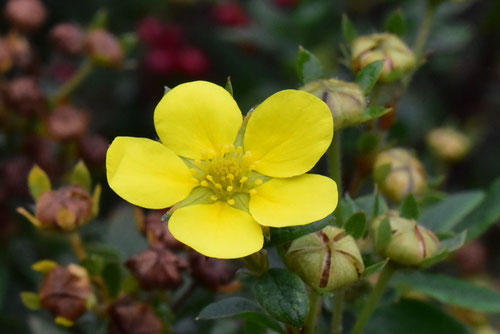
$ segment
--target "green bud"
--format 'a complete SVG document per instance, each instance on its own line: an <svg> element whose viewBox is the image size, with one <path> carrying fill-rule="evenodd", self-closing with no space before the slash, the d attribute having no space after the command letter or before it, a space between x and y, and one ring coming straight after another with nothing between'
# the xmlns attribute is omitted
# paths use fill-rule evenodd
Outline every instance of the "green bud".
<svg viewBox="0 0 500 334"><path fill-rule="evenodd" d="M375 160L374 167L374 178L376 183L379 188L380 192L392 200L398 202L402 200L409 194L418 195L423 193L427 188L427 178L425 170L422 164L407 150L400 148L394 148L378 154Z"/></svg>
<svg viewBox="0 0 500 334"><path fill-rule="evenodd" d="M333 115L335 130L360 124L364 121L363 115L366 105L365 97L363 92L360 87L356 84L333 79L326 79L314 81L305 85L301 89L314 95L320 98L327 103Z"/></svg>
<svg viewBox="0 0 500 334"><path fill-rule="evenodd" d="M444 160L451 163L460 161L470 152L471 144L469 138L462 133L450 127L443 127L434 129L428 133L426 139L429 146L436 156Z"/></svg>
<svg viewBox="0 0 500 334"><path fill-rule="evenodd" d="M357 72L372 62L379 60L384 60L384 65L379 80L382 82L391 82L399 78L401 74L411 71L415 67L416 63L415 56L400 38L393 34L385 33L379 33L370 35L358 37L351 43L352 63L353 69Z"/></svg>
<svg viewBox="0 0 500 334"><path fill-rule="evenodd" d="M439 248L439 241L433 232L418 224L415 220L406 219L400 217L398 212L394 211L389 211L386 215L376 218L371 225L372 234L374 238L374 243L377 244L377 238L380 234L377 231L381 223L387 218L389 221L392 232L390 240L382 249L377 249L381 256L386 257L397 263L408 266L418 266L426 259L431 257L436 254Z"/></svg>
<svg viewBox="0 0 500 334"><path fill-rule="evenodd" d="M355 240L342 229L330 226L326 226L323 230L304 236L293 241L287 250L285 256L285 262L289 269L296 273L310 286L320 292L328 292L355 282L360 278L364 270L364 264L362 258Z"/></svg>

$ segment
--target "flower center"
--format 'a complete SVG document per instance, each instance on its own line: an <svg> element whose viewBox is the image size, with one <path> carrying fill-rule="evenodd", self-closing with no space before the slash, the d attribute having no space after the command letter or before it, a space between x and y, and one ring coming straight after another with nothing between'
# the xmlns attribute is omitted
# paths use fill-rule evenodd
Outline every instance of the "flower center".
<svg viewBox="0 0 500 334"><path fill-rule="evenodd" d="M203 159L194 161L197 168L193 168L193 174L201 186L210 189L213 193L209 198L214 201L226 201L229 205L234 205L235 201L233 197L238 194L245 193L253 193L257 191L253 188L263 183L262 179L258 178L255 173L252 173L258 163L252 156L250 151L244 152L242 147L236 147L233 145L227 145L218 153L213 151L209 152L202 152Z"/></svg>

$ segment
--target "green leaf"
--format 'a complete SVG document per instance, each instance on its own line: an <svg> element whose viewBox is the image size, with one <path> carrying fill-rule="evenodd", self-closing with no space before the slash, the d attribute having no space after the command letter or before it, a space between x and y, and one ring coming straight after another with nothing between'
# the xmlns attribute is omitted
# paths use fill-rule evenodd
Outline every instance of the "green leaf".
<svg viewBox="0 0 500 334"><path fill-rule="evenodd" d="M341 21L341 26L343 37L347 44L349 44L357 37L357 33L354 26L347 15L343 13Z"/></svg>
<svg viewBox="0 0 500 334"><path fill-rule="evenodd" d="M377 183L382 183L387 177L391 171L392 169L392 165L389 163L378 166L374 171L373 174L374 181Z"/></svg>
<svg viewBox="0 0 500 334"><path fill-rule="evenodd" d="M107 26L109 14L107 9L101 8L94 15L90 21L89 28L89 30L104 28Z"/></svg>
<svg viewBox="0 0 500 334"><path fill-rule="evenodd" d="M305 84L312 81L317 80L323 77L323 68L320 62L317 57L307 50L300 46L298 54L297 61L298 76L301 83Z"/></svg>
<svg viewBox="0 0 500 334"><path fill-rule="evenodd" d="M362 211L351 216L347 221L344 226L345 229L347 233L353 237L354 239L358 239L362 237L365 233L366 229L366 214Z"/></svg>
<svg viewBox="0 0 500 334"><path fill-rule="evenodd" d="M382 261L381 261L374 264L366 268L365 269L362 275L362 278L365 278L370 276L382 270L388 262L389 260L387 259Z"/></svg>
<svg viewBox="0 0 500 334"><path fill-rule="evenodd" d="M468 328L446 313L439 308L428 303L420 301L407 299L400 300L400 302L379 308L374 314L368 323L362 334L389 334L387 333L400 334L472 334Z"/></svg>
<svg viewBox="0 0 500 334"><path fill-rule="evenodd" d="M401 213L401 217L405 218L410 219L418 220L419 216L419 207L415 197L411 194L404 199L400 209Z"/></svg>
<svg viewBox="0 0 500 334"><path fill-rule="evenodd" d="M271 319L263 312L262 308L253 301L240 297L230 297L210 304L203 308L196 319L199 320L211 320L232 317L239 317L258 324L268 328L270 328L277 332L282 333L283 331L280 325Z"/></svg>
<svg viewBox="0 0 500 334"><path fill-rule="evenodd" d="M439 274L420 272L399 272L393 279L393 283L410 287L411 289L428 295L443 303L458 306L476 311L500 313L500 292L470 283L464 280Z"/></svg>
<svg viewBox="0 0 500 334"><path fill-rule="evenodd" d="M371 194L356 198L354 201L358 208L366 213L367 217L373 218L380 215L384 214L388 209L387 204L383 198L377 194Z"/></svg>
<svg viewBox="0 0 500 334"><path fill-rule="evenodd" d="M231 80L231 78L232 77L228 76L225 86L225 88L231 95L232 97L233 95L233 88Z"/></svg>
<svg viewBox="0 0 500 334"><path fill-rule="evenodd" d="M298 328L302 327L304 323L309 310L308 296L304 284L296 274L283 269L278 269L274 268L262 275L255 284L255 296L262 308L272 317L277 320Z"/></svg>
<svg viewBox="0 0 500 334"><path fill-rule="evenodd" d="M111 262L112 263L107 263L103 269L101 274L106 286L109 293L112 297L116 297L121 288L122 278L121 268L119 264Z"/></svg>
<svg viewBox="0 0 500 334"><path fill-rule="evenodd" d="M349 195L350 194L346 194L339 204L340 210L342 212L342 216L345 217L349 217L356 213L360 211L360 210L354 201Z"/></svg>
<svg viewBox="0 0 500 334"><path fill-rule="evenodd" d="M392 110L391 108L387 108L380 106L368 106L364 111L361 122L364 122L379 118L380 117L388 113Z"/></svg>
<svg viewBox="0 0 500 334"><path fill-rule="evenodd" d="M373 62L368 65L361 70L356 76L355 81L366 94L370 93L372 89L376 83L381 73L384 63L382 59L377 61Z"/></svg>
<svg viewBox="0 0 500 334"><path fill-rule="evenodd" d="M40 299L38 295L38 294L31 292L22 292L21 294L21 298L22 302L28 309L33 310L38 310L41 308Z"/></svg>
<svg viewBox="0 0 500 334"><path fill-rule="evenodd" d="M92 213L93 217L97 217L99 213L100 209L100 201L102 190L102 188L100 184L99 184L95 186L94 191L92 195Z"/></svg>
<svg viewBox="0 0 500 334"><path fill-rule="evenodd" d="M447 198L435 205L429 207L424 210L419 220L420 224L436 232L449 231L482 202L485 196L483 191L474 190L462 192L448 196Z"/></svg>
<svg viewBox="0 0 500 334"><path fill-rule="evenodd" d="M81 159L76 165L73 170L71 177L71 183L74 185L78 185L90 192L92 182L90 174L85 164Z"/></svg>
<svg viewBox="0 0 500 334"><path fill-rule="evenodd" d="M357 145L357 146L359 153L365 154L373 152L378 145L379 140L377 135L373 132L367 132L363 134L362 134L358 140Z"/></svg>
<svg viewBox="0 0 500 334"><path fill-rule="evenodd" d="M265 247L272 247L284 244L287 242L294 240L308 234L316 232L333 223L334 219L332 215L330 215L320 220L310 224L301 226L296 226L281 228L270 228L270 240L265 242Z"/></svg>
<svg viewBox="0 0 500 334"><path fill-rule="evenodd" d="M497 178L489 189L483 202L473 211L462 220L454 229L456 231L461 231L468 230L467 241L477 238L485 232L489 227L500 219L500 178Z"/></svg>
<svg viewBox="0 0 500 334"><path fill-rule="evenodd" d="M30 171L28 177L28 185L31 196L36 201L46 192L51 191L51 183L49 178L45 172L36 164Z"/></svg>
<svg viewBox="0 0 500 334"><path fill-rule="evenodd" d="M386 31L397 35L399 36L403 36L405 34L406 30L406 20L403 13L401 9L396 9L398 10L393 11L388 17L385 22L384 27Z"/></svg>
<svg viewBox="0 0 500 334"><path fill-rule="evenodd" d="M123 34L119 36L119 42L125 54L128 54L138 47L139 40L137 34L133 32L129 32Z"/></svg>
<svg viewBox="0 0 500 334"><path fill-rule="evenodd" d="M467 231L463 231L462 233L457 234L452 237L445 240L440 243L440 251L433 256L428 258L421 262L420 267L426 268L431 266L446 259L449 255L452 252L459 248L464 244L466 239Z"/></svg>
<svg viewBox="0 0 500 334"><path fill-rule="evenodd" d="M377 229L376 234L377 232L377 237L374 239L376 240L375 247L378 250L382 250L386 248L389 244L391 240L392 236L392 230L390 222L388 218L384 218L380 223Z"/></svg>

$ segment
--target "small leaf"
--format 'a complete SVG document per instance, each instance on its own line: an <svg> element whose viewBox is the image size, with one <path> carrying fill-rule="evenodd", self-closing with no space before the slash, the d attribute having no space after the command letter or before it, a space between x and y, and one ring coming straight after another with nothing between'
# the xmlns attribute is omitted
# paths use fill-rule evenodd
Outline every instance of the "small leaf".
<svg viewBox="0 0 500 334"><path fill-rule="evenodd" d="M85 190L90 191L92 182L90 174L85 164L81 159L76 165L73 170L71 177L71 183L74 185L78 185L85 189Z"/></svg>
<svg viewBox="0 0 500 334"><path fill-rule="evenodd" d="M351 216L347 221L344 226L345 229L347 233L353 237L354 239L358 239L364 236L366 229L366 214L362 211Z"/></svg>
<svg viewBox="0 0 500 334"><path fill-rule="evenodd" d="M40 300L38 294L31 292L22 292L21 294L21 298L22 302L28 309L33 310L38 310L42 307L41 306Z"/></svg>
<svg viewBox="0 0 500 334"><path fill-rule="evenodd" d="M341 21L341 26L343 37L347 44L350 44L357 36L357 34L354 26L347 15L343 13Z"/></svg>
<svg viewBox="0 0 500 334"><path fill-rule="evenodd" d="M357 146L359 153L366 154L373 152L378 145L379 140L377 135L375 133L371 132L367 132L363 134L362 134L358 140L357 145Z"/></svg>
<svg viewBox="0 0 500 334"><path fill-rule="evenodd" d="M356 76L355 81L366 94L370 93L377 81L381 73L384 63L382 59L377 61L373 62L363 68Z"/></svg>
<svg viewBox="0 0 500 334"><path fill-rule="evenodd" d="M463 230L463 232L445 240L440 243L440 251L433 256L428 258L421 262L420 267L427 268L446 259L450 253L456 250L461 247L465 243L467 232Z"/></svg>
<svg viewBox="0 0 500 334"><path fill-rule="evenodd" d="M365 278L370 276L382 270L388 262L390 260L388 259L381 261L374 264L366 268L362 275L362 278Z"/></svg>
<svg viewBox="0 0 500 334"><path fill-rule="evenodd" d="M71 327L75 324L74 323L73 321L63 317L59 316L57 316L54 320L55 323L61 326L66 327Z"/></svg>
<svg viewBox="0 0 500 334"><path fill-rule="evenodd" d="M270 228L270 240L266 242L265 247L272 247L284 244L287 242L294 240L308 234L313 233L320 230L334 222L334 218L330 215L320 220L310 224L301 226L296 226L280 228Z"/></svg>
<svg viewBox="0 0 500 334"><path fill-rule="evenodd" d="M97 217L99 213L100 205L100 199L102 191L102 187L99 183L94 189L94 191L92 197L92 215L93 217Z"/></svg>
<svg viewBox="0 0 500 334"><path fill-rule="evenodd" d="M367 217L374 218L384 214L387 212L388 208L387 204L383 197L382 197L377 193L372 194L359 197L354 200L358 208L366 213Z"/></svg>
<svg viewBox="0 0 500 334"><path fill-rule="evenodd" d="M82 266L87 270L88 274L92 277L99 276L101 273L105 264L105 260L101 257L97 255L93 254L86 257L82 262Z"/></svg>
<svg viewBox="0 0 500 334"><path fill-rule="evenodd" d="M393 11L388 17L385 22L384 27L386 31L397 35L399 36L403 36L405 34L406 30L406 20L403 13L401 9L396 9L398 10Z"/></svg>
<svg viewBox="0 0 500 334"><path fill-rule="evenodd" d="M228 76L225 86L225 88L231 95L232 97L233 95L233 88L231 80L231 78L232 77Z"/></svg>
<svg viewBox="0 0 500 334"><path fill-rule="evenodd" d="M103 8L100 8L94 15L91 19L90 22L89 26L89 30L104 28L107 26L108 18L108 10Z"/></svg>
<svg viewBox="0 0 500 334"><path fill-rule="evenodd" d="M387 177L390 173L392 169L392 165L389 163L378 166L374 171L373 174L374 181L377 183L381 183L384 182Z"/></svg>
<svg viewBox="0 0 500 334"><path fill-rule="evenodd" d="M128 32L119 36L119 42L121 46L124 53L128 54L138 47L139 40L136 33L132 32Z"/></svg>
<svg viewBox="0 0 500 334"><path fill-rule="evenodd" d="M391 240L392 236L392 230L390 222L388 218L384 218L380 223L377 229L376 234L377 232L376 242L375 246L377 250L382 250L386 248L389 244Z"/></svg>
<svg viewBox="0 0 500 334"><path fill-rule="evenodd" d="M401 217L409 219L418 220L419 216L419 207L415 197L411 194L404 199L400 209L401 213Z"/></svg>
<svg viewBox="0 0 500 334"><path fill-rule="evenodd" d="M309 310L308 296L304 284L299 277L295 274L283 269L278 269L274 268L265 273L255 284L255 295L259 303L266 312L272 317L277 320L298 328L302 327L304 323Z"/></svg>
<svg viewBox="0 0 500 334"><path fill-rule="evenodd" d="M31 196L36 201L46 192L51 191L51 183L49 178L45 172L36 164L29 173L28 178L28 185Z"/></svg>
<svg viewBox="0 0 500 334"><path fill-rule="evenodd" d="M323 68L320 62L316 56L301 46L300 45L298 54L297 61L298 76L301 83L305 84L312 81L317 80L323 77Z"/></svg>
<svg viewBox="0 0 500 334"><path fill-rule="evenodd" d="M392 108L387 108L380 106L368 106L364 111L361 122L365 122L379 118L384 115L392 111Z"/></svg>
<svg viewBox="0 0 500 334"><path fill-rule="evenodd" d="M120 265L117 263L107 263L102 271L102 276L107 287L109 294L113 297L117 296L118 292L120 291L122 280L122 275Z"/></svg>
<svg viewBox="0 0 500 334"><path fill-rule="evenodd" d="M32 265L32 269L39 272L43 273L45 275L49 273L55 268L59 265L55 262L51 260L42 260L37 262Z"/></svg>

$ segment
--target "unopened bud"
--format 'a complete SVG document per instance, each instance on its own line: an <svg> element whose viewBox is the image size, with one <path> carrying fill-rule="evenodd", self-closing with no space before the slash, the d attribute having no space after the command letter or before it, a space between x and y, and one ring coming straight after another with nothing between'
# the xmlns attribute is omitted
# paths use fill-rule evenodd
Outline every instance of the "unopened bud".
<svg viewBox="0 0 500 334"><path fill-rule="evenodd" d="M470 139L462 133L452 128L446 127L441 128L437 128L431 131L427 136L427 142L432 151L440 158L451 163L460 161L469 153L471 146Z"/></svg>
<svg viewBox="0 0 500 334"><path fill-rule="evenodd" d="M227 260L206 257L192 250L189 257L189 263L192 277L203 286L211 290L216 291L220 288L232 282L235 276L235 270L231 269Z"/></svg>
<svg viewBox="0 0 500 334"><path fill-rule="evenodd" d="M36 208L36 217L40 224L40 229L49 229L69 232L78 228L90 220L93 216L92 211L93 201L91 195L80 186L73 185L62 188L58 190L45 192L38 200Z"/></svg>
<svg viewBox="0 0 500 334"><path fill-rule="evenodd" d="M85 134L88 128L89 120L89 115L76 109L76 108L70 105L64 105L56 108L47 118L46 122L48 131L51 137L60 141L72 140L80 138Z"/></svg>
<svg viewBox="0 0 500 334"><path fill-rule="evenodd" d="M24 35L14 32L10 32L6 37L7 42L12 56L14 65L19 67L23 69L27 69L35 65L36 65L36 59L34 53L30 44L28 40Z"/></svg>
<svg viewBox="0 0 500 334"><path fill-rule="evenodd" d="M161 321L155 313L151 306L142 302L136 301L129 297L124 297L115 302L110 309L109 312L111 320L109 330L109 334L163 334L163 325Z"/></svg>
<svg viewBox="0 0 500 334"><path fill-rule="evenodd" d="M52 29L50 33L50 38L55 47L60 51L67 54L72 55L76 55L82 53L84 48L84 42L85 36L83 30L78 25L71 23L63 23L59 24Z"/></svg>
<svg viewBox="0 0 500 334"><path fill-rule="evenodd" d="M7 20L14 26L19 29L27 31L32 31L41 27L45 21L47 14L46 9L42 2L38 0L9 0L6 5L4 10L4 14Z"/></svg>
<svg viewBox="0 0 500 334"><path fill-rule="evenodd" d="M33 77L19 77L10 82L5 92L5 99L8 107L13 111L23 115L30 116L41 112L45 110L45 100L37 82Z"/></svg>
<svg viewBox="0 0 500 334"><path fill-rule="evenodd" d="M75 264L71 264L66 267L62 266L58 266L49 271L42 284L39 295L42 307L50 311L56 317L60 317L72 321L74 321L87 311L89 303L89 299L92 295L92 290L89 278L85 269Z"/></svg>
<svg viewBox="0 0 500 334"><path fill-rule="evenodd" d="M395 35L387 33L380 33L366 36L362 36L355 39L351 44L352 60L352 67L357 72L374 61L383 60L384 64L382 71L379 78L380 82L390 82L398 79L400 75L412 70L416 64L415 54L406 46L404 42Z"/></svg>
<svg viewBox="0 0 500 334"><path fill-rule="evenodd" d="M94 165L100 165L105 162L106 154L107 150L109 146L109 142L105 138L100 135L96 134L88 134L80 141L78 146L80 155L84 159L86 163Z"/></svg>
<svg viewBox="0 0 500 334"><path fill-rule="evenodd" d="M140 282L141 287L148 290L155 289L171 289L173 290L179 288L183 282L182 271L188 268L187 262L170 251L161 247L151 247L146 251L131 258L126 262L126 265Z"/></svg>
<svg viewBox="0 0 500 334"><path fill-rule="evenodd" d="M0 39L0 74L6 72L12 67L13 63L13 56L8 43L5 39L1 38Z"/></svg>
<svg viewBox="0 0 500 334"><path fill-rule="evenodd" d="M328 79L324 80L320 80L309 83L300 89L310 93L311 93L320 98L328 105L333 115L335 130L351 126L357 125L363 122L363 118L362 118L366 103L364 94L357 84L342 81L334 79Z"/></svg>
<svg viewBox="0 0 500 334"><path fill-rule="evenodd" d="M170 232L167 225L169 223L162 221L163 213L160 211L155 211L144 216L143 212L137 223L139 229L142 234L146 236L150 244L156 246L160 245L172 250L178 250L182 249L186 246L173 237L173 236Z"/></svg>
<svg viewBox="0 0 500 334"><path fill-rule="evenodd" d="M409 194L418 195L423 193L427 188L427 179L425 170L422 164L407 150L400 148L394 148L378 154L375 160L374 169L375 174L382 169L387 168L387 174L381 179L376 179L375 181L381 192L383 194L392 200L398 202L402 200Z"/></svg>
<svg viewBox="0 0 500 334"><path fill-rule="evenodd" d="M377 232L380 225L383 220L388 219L391 227L392 233L390 241L384 249L377 250L381 256L390 258L393 261L400 264L410 266L417 266L421 264L423 260L431 257L436 254L439 248L439 240L432 231L420 225L414 220L407 219L400 217L398 213L394 211L389 211L386 215L379 217L373 221L371 226L375 244L377 244L378 233Z"/></svg>
<svg viewBox="0 0 500 334"><path fill-rule="evenodd" d="M329 292L341 287L354 283L360 278L364 270L364 264L355 240L342 229L330 226L326 226L323 230L302 237L293 241L286 252L285 258L285 262L289 269L296 273L310 286L321 292Z"/></svg>
<svg viewBox="0 0 500 334"><path fill-rule="evenodd" d="M124 52L119 42L114 35L103 29L97 29L89 32L85 43L86 49L93 61L98 65L105 66L117 67L121 65L124 59Z"/></svg>

